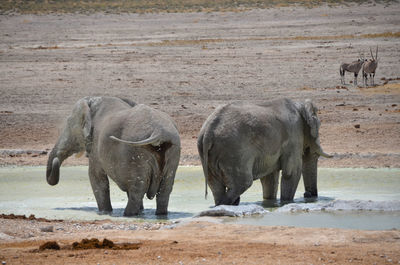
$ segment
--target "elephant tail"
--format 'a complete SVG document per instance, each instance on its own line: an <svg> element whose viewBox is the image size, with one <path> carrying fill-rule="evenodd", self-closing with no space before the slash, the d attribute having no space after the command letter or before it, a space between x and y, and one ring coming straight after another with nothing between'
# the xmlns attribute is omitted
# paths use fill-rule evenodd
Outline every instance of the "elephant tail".
<svg viewBox="0 0 400 265"><path fill-rule="evenodd" d="M207 189L208 183L208 153L211 147L211 145L207 140L205 137L204 133L203 135L200 136L198 140L198 148L200 155L201 160L204 174L205 178L205 199L207 199L208 191L208 187Z"/></svg>
<svg viewBox="0 0 400 265"><path fill-rule="evenodd" d="M114 136L110 136L110 139L123 143L135 146L139 146L150 145L156 146L160 145L161 141L160 140L160 136L157 134L153 133L149 138L139 141L129 141L120 139Z"/></svg>

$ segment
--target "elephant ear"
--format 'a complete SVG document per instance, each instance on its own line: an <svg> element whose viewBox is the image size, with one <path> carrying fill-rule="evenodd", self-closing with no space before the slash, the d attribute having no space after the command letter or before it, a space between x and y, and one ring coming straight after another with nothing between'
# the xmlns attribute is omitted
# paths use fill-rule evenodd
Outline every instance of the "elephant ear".
<svg viewBox="0 0 400 265"><path fill-rule="evenodd" d="M84 140L87 146L88 141L89 143L90 141L92 132L92 124L91 113L89 103L89 99L85 98L80 100L77 103L77 111L80 115L81 124Z"/></svg>
<svg viewBox="0 0 400 265"><path fill-rule="evenodd" d="M320 122L317 116L317 112L318 110L316 106L310 101L312 100L307 99L301 109L301 114L304 119L310 128L310 133L312 137L317 138L318 138L318 133L320 125Z"/></svg>

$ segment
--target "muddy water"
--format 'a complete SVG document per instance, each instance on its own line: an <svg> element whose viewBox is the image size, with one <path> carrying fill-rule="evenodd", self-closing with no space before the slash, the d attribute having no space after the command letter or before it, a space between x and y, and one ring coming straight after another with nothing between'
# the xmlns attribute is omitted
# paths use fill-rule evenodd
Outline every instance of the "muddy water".
<svg viewBox="0 0 400 265"><path fill-rule="evenodd" d="M319 200L312 202L305 202L302 196L304 189L301 182L295 197L295 207L305 205L307 209L300 210L291 208L282 207L279 202L263 202L261 184L257 180L253 185L241 198L241 204L247 204L254 203L263 206L272 212L261 216L256 216L236 218L223 218L224 222L260 225L284 225L308 227L330 227L364 229L388 229L395 228L400 229L400 210L393 210L393 205L400 209L400 169L319 169ZM97 206L90 185L87 173L87 167L61 167L61 176L59 184L55 186L49 186L45 179L45 167L24 167L22 168L0 168L0 213L9 213L29 215L34 214L38 217L56 219L93 220L98 219L131 220L155 220L155 200L144 199L145 210L141 216L129 219L122 216L127 200L126 195L111 181L111 199L114 211L112 216L97 214ZM171 219L190 218L198 213L213 206L213 201L211 193L206 201L204 197L204 180L202 171L200 167L180 167L177 173L174 188L170 198L169 217L161 217ZM342 203L340 207L332 206L329 211L324 211L327 207L324 203L329 204L338 200ZM379 205L378 210L371 210L370 203Z"/></svg>

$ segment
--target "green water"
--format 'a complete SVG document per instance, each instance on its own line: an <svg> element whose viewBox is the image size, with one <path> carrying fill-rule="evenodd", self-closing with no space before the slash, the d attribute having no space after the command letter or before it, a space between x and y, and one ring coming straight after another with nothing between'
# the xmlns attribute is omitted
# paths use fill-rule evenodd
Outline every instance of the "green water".
<svg viewBox="0 0 400 265"><path fill-rule="evenodd" d="M134 218L126 218L122 216L127 202L126 194L121 191L111 180L111 200L114 210L112 217L98 214L95 199L92 192L87 174L87 167L62 167L59 185L53 186L48 185L45 179L45 167L21 167L19 168L0 168L0 213L11 214L22 214L53 219L88 220L110 219L119 220L155 220L155 200L144 199L145 210L141 216ZM319 190L319 201L330 201L336 199L385 201L400 200L400 169L323 169L319 170L318 186ZM342 212L326 213L322 212L282 213L274 212L261 216L256 216L237 218L224 218L224 222L260 225L285 225L311 227L331 227L369 229L388 229L395 228L400 229L400 212L364 211ZM200 167L180 167L176 176L174 188L170 198L169 212L168 219L190 218L200 212L213 206L213 199L210 190L208 199L204 200L204 180L202 171ZM265 206L268 210L274 211L279 203L269 203L262 202L262 190L260 182L256 181L250 189L241 196L241 204L254 203ZM304 189L301 181L295 197L295 202L299 203L304 202L302 194Z"/></svg>

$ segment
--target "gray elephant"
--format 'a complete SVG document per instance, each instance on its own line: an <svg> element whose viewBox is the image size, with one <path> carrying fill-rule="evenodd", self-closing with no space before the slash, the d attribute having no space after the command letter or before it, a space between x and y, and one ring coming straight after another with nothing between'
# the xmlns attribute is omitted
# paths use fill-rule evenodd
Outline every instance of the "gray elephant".
<svg viewBox="0 0 400 265"><path fill-rule="evenodd" d="M293 199L302 173L305 189L304 197L311 197L318 196L317 189L317 164L319 156L330 157L328 154L324 153L320 145L319 134L320 121L317 116L317 108L308 100L303 103L295 102L288 99L282 99L258 104L242 103L234 103L221 106L210 115L201 128L197 143L206 182L206 196L207 194L207 181L214 196L215 205L239 205L240 197L252 184L254 180L261 179L264 199L276 199L279 180L279 171L282 170L281 187L281 201L292 201Z"/></svg>
<svg viewBox="0 0 400 265"><path fill-rule="evenodd" d="M141 104L136 104L130 100L113 97L86 97L81 99L76 103L56 144L49 155L46 175L48 184L55 185L59 182L59 171L61 163L72 154L86 151L89 162L89 178L97 202L99 213L112 213L108 176L118 185L121 190L127 192L128 202L124 212L125 217L139 214L143 207L143 198L145 193L149 199L156 197L157 208L155 213L159 215L167 214L168 203L180 157L180 139L178 131L174 122L167 114Z"/></svg>

